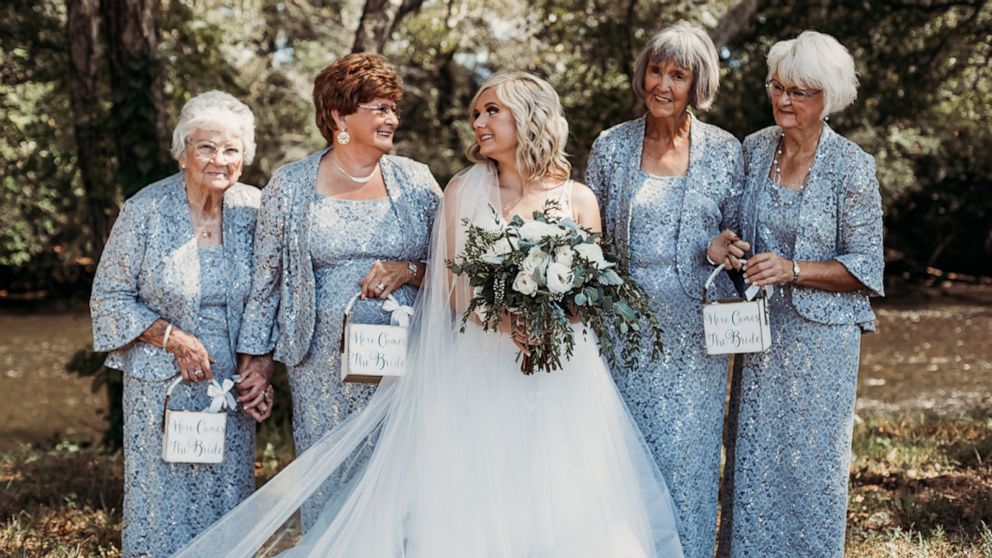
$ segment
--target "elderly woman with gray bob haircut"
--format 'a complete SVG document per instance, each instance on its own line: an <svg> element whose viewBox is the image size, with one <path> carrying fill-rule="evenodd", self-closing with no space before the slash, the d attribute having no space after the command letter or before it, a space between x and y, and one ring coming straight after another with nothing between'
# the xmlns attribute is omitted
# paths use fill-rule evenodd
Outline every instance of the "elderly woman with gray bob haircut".
<svg viewBox="0 0 992 558"><path fill-rule="evenodd" d="M212 405L206 382L232 380L238 370L235 354L242 314L250 289L254 232L260 197L258 189L238 182L244 166L254 158L254 118L249 107L225 92L211 91L193 98L184 106L173 136L172 152L181 171L142 189L123 204L97 268L91 297L94 349L110 352L105 365L124 371L124 489L122 556L168 556L252 493L254 486L254 420L262 420L270 414L272 360L263 356L241 358L240 408L228 409L223 463L213 464L170 463L162 460L163 416L167 389L178 374L185 382L174 388L168 406L178 410L202 410Z"/></svg>
<svg viewBox="0 0 992 558"><path fill-rule="evenodd" d="M739 387L733 395L737 427L733 474L733 497L725 523L730 527L729 552L732 556L773 556L839 557L843 555L851 439L861 333L874 330L874 317L868 297L883 295L882 211L873 157L835 132L825 122L825 117L850 105L856 97L857 83L853 59L846 49L829 35L807 30L796 38L774 44L768 55L767 87L775 124L744 139L746 182L737 232L755 247L744 265L731 253L723 263L745 269L744 283L760 286L776 285L779 290L769 301L772 348L762 353L746 354ZM727 239L715 238L714 247L726 245Z"/></svg>
<svg viewBox="0 0 992 558"><path fill-rule="evenodd" d="M740 144L730 133L699 120L689 111L709 109L719 85L718 57L713 43L703 29L681 22L654 35L639 56L632 85L644 116L603 131L593 145L585 179L598 196L604 219L604 233L624 249L632 275L647 292L653 310L664 331L664 355L660 360L652 360L647 352L640 358L642 370L614 372L615 379L671 490L681 521L680 536L687 557L711 557L714 552L727 360L726 356L707 356L699 307L703 285L710 272L706 253L708 240L734 222L743 171ZM727 232L730 242L715 257L723 259L724 252L741 256L747 245ZM715 292L729 295L734 289L726 276L719 277Z"/></svg>

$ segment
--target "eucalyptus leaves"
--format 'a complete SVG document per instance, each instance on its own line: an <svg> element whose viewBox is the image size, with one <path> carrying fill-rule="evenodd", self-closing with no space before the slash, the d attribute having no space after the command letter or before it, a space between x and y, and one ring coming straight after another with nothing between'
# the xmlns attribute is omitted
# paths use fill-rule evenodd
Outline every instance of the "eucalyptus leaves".
<svg viewBox="0 0 992 558"><path fill-rule="evenodd" d="M474 314L486 330L495 329L507 318L512 327L526 334L530 355L518 354L522 373L531 374L537 370L548 372L562 368L562 359L572 357L574 346L572 322L576 319L598 336L600 351L610 365L635 366L638 350L620 351L621 341L629 347L637 347L644 336L651 338L654 357L661 353L661 329L649 309L644 295L618 263L608 258L600 244L600 235L582 227L569 218L555 217L557 204L550 200L542 211L533 213L533 220L526 221L517 215L507 224L493 211L493 221L485 226L474 225L466 219L467 237L464 249L456 259L446 263L453 274L466 276L475 292L462 319L462 330Z"/></svg>

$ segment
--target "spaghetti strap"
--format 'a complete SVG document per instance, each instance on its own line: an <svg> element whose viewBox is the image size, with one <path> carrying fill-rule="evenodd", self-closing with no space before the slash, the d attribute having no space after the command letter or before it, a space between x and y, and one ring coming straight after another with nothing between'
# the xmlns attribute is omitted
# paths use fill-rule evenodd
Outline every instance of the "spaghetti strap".
<svg viewBox="0 0 992 558"><path fill-rule="evenodd" d="M573 181L569 178L562 187L561 192L558 197L559 209L562 215L566 215L574 220L575 218L572 203L572 199Z"/></svg>

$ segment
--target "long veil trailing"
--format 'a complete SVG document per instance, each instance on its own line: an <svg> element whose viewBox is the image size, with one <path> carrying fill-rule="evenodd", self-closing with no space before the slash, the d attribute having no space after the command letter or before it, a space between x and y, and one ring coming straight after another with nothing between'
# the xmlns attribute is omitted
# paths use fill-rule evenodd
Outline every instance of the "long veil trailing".
<svg viewBox="0 0 992 558"><path fill-rule="evenodd" d="M285 557L437 558L682 557L673 506L667 488L597 352L594 339L580 344L563 371L525 377L514 361L515 348L508 338L471 325L460 334L461 314L472 293L465 280L450 275L444 261L459 253L465 242L465 219L481 224L492 221L493 208L501 208L495 168L479 164L463 171L449 183L433 232L429 272L418 299L409 340L407 377L383 381L366 408L326 435L259 490L188 544L176 557L243 557L252 555L306 499L371 433L380 435L374 453L363 470L327 506L316 524Z"/></svg>

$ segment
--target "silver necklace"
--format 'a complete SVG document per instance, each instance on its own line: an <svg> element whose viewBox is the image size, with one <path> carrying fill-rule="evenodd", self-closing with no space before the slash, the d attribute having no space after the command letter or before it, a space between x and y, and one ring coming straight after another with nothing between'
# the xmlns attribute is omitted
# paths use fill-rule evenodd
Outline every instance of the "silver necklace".
<svg viewBox="0 0 992 558"><path fill-rule="evenodd" d="M332 154L331 159L332 163L339 172L351 181L355 183L364 184L369 182L375 174L379 167L378 162L372 172L368 175L363 177L357 177L349 174L340 166Z"/></svg>

